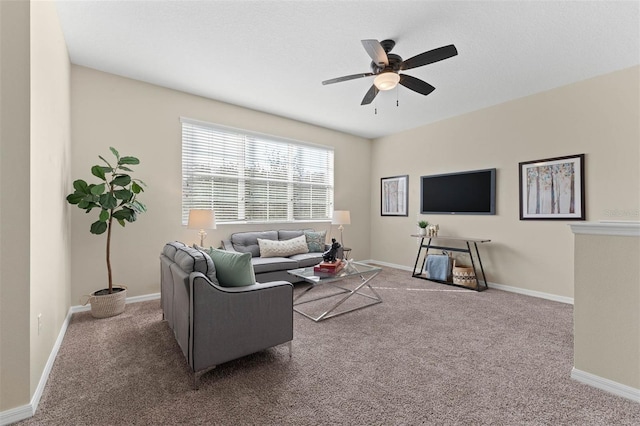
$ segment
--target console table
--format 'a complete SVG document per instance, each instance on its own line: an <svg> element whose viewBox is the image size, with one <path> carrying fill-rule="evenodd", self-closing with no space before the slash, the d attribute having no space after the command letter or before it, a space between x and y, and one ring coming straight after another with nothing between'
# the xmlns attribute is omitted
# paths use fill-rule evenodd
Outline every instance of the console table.
<svg viewBox="0 0 640 426"><path fill-rule="evenodd" d="M460 237L442 236L431 236L411 235L411 237L420 238L420 243L413 270L412 277L418 278L450 285L453 285L465 288L470 288L458 285L452 282L428 278L423 274L424 267L429 249L437 249L465 253L469 255L471 263L476 279L476 286L475 290L482 291L488 288L484 271L477 244L489 242L492 240L486 239L477 239ZM476 263L474 260L474 254L480 267L480 271L482 275L482 286L476 267ZM466 248L456 247L451 246L449 242L457 242L464 243L459 245L466 245ZM442 241L444 243L436 245L431 243L435 240ZM418 265L424 249L424 255L419 270ZM475 252L472 250L472 246Z"/></svg>

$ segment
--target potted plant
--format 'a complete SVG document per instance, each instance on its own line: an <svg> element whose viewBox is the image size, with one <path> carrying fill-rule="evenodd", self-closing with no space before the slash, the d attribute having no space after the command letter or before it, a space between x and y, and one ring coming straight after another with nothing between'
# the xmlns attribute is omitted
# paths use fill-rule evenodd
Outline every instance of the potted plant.
<svg viewBox="0 0 640 426"><path fill-rule="evenodd" d="M418 228L419 226L419 235L422 236L426 236L426 229L429 224L428 221L422 220L421 220L417 222Z"/></svg>
<svg viewBox="0 0 640 426"><path fill-rule="evenodd" d="M92 315L97 318L103 318L118 315L124 311L126 296L126 286L113 286L113 281L110 257L112 228L114 218L123 228L127 222L134 222L139 214L146 211L145 205L137 200L137 195L144 191L145 183L138 179L133 179L128 173L134 172L129 166L139 164L139 159L131 156L120 156L116 149L109 147L115 158L115 164L111 163L101 156L98 157L107 165L94 165L91 169L91 174L102 181L97 184L89 184L81 178L73 182L74 192L68 195L66 199L70 204L75 205L89 213L95 208L99 210L98 215L98 220L91 224L90 233L98 235L107 232L106 247L106 261L108 276L108 288L93 292L89 297Z"/></svg>

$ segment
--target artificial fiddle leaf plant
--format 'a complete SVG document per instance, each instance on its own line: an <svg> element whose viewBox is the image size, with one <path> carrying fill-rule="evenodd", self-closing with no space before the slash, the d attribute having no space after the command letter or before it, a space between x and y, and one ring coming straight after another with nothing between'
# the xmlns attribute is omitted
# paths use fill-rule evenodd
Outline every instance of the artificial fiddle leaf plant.
<svg viewBox="0 0 640 426"><path fill-rule="evenodd" d="M147 186L141 180L132 178L127 172L134 172L127 166L140 164L139 158L128 156L120 156L116 149L109 147L116 160L115 166L100 155L99 157L107 166L95 165L91 168L92 175L103 181L97 184L89 184L82 179L74 180L73 185L75 191L66 198L69 203L75 205L89 213L95 208L99 209L98 220L91 224L90 233L98 235L107 232L106 253L106 259L108 275L108 294L113 293L112 271L110 260L110 250L112 226L114 218L123 228L127 222L135 222L139 213L146 212L146 206L141 202L137 200L137 196L144 191L143 186Z"/></svg>

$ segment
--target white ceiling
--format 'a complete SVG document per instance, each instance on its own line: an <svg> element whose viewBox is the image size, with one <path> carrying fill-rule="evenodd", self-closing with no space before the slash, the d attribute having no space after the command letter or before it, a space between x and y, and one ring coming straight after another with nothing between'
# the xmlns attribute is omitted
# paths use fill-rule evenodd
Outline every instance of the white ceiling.
<svg viewBox="0 0 640 426"><path fill-rule="evenodd" d="M640 64L640 3L636 1L351 1L110 1L55 1L72 63L368 138L376 138L624 68ZM370 106L359 106L372 81L370 77L323 86L320 81L345 75L368 72L370 60L359 40L366 39L395 39L394 53L407 58L444 45L455 44L459 56L404 72L434 85L437 89L426 97L404 88L380 93Z"/></svg>

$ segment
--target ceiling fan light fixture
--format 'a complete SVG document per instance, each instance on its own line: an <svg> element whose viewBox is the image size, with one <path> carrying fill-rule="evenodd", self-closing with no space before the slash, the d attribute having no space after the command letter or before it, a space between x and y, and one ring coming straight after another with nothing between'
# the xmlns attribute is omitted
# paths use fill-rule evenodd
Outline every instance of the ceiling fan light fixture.
<svg viewBox="0 0 640 426"><path fill-rule="evenodd" d="M394 72L385 72L376 76L374 80L374 85L379 89L377 90L383 91L390 90L396 87L400 80L400 76Z"/></svg>

